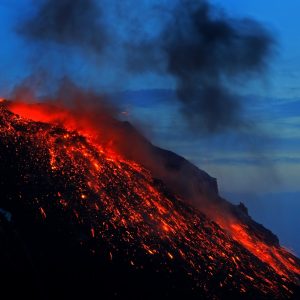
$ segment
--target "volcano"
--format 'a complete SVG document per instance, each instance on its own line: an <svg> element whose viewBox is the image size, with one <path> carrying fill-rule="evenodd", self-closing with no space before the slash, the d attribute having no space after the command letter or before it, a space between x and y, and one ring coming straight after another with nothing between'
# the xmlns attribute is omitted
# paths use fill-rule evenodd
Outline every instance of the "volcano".
<svg viewBox="0 0 300 300"><path fill-rule="evenodd" d="M29 105L25 115L8 101L1 101L0 106L0 235L1 293L17 298L44 299L168 299L182 297L186 299L299 299L300 260L280 245L276 236L250 217L244 205L235 206L219 196L216 180L176 154L153 146L128 123L115 122L119 137L112 148L107 147L107 131L101 144L101 133L96 138L89 132L75 129L67 122L58 124L43 115L44 120L37 117L36 111ZM129 153L128 148L138 144L131 141L138 142L139 147ZM146 154L140 155L140 148L147 149ZM204 200L196 205L196 198ZM131 139L125 142L129 131ZM190 185L195 187L191 193Z"/></svg>

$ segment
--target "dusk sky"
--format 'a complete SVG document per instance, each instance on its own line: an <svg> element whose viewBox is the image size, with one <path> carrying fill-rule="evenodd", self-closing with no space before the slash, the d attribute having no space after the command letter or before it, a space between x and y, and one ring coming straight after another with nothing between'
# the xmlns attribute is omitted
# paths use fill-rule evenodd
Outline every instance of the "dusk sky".
<svg viewBox="0 0 300 300"><path fill-rule="evenodd" d="M67 76L81 86L110 94L121 107L128 112L128 120L137 125L155 144L173 151L185 157L217 179L221 195L236 203L244 202L253 218L278 234L282 243L300 255L300 220L299 216L300 206L300 118L299 114L300 108L300 39L298 39L300 2L293 0L242 0L210 0L230 18L237 19L250 18L259 22L273 37L274 43L266 71L258 74L248 82L235 81L234 86L245 106L243 112L246 116L247 126L240 129L233 128L217 133L192 133L179 111L177 102L173 102L175 82L173 76L151 72L130 74L123 66L123 55L118 47L108 50L103 57L91 52L86 52L74 46L63 46L49 42L47 50L42 52L39 44L32 43L18 33L22 22L35 13L37 1L25 0L0 0L0 36L2 43L0 49L0 90L2 97L11 97L16 86L32 75L35 79L41 76L36 85L37 95L43 95L55 85L63 76ZM151 20L144 25L146 34L155 36L160 29L162 14L150 14ZM110 7L104 14L112 28L116 27L116 21ZM118 32L118 38L126 40L126 32L131 25L124 22ZM155 3L161 2L167 7L173 5L173 0L155 1ZM151 1L141 1L137 6L142 5ZM135 18L135 9L131 17Z"/></svg>

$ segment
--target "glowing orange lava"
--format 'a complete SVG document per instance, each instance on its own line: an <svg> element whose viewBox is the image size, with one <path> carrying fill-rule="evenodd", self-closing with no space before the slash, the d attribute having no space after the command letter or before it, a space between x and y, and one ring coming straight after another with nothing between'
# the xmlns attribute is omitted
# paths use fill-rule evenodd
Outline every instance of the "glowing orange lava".
<svg viewBox="0 0 300 300"><path fill-rule="evenodd" d="M283 283L296 281L296 274L300 275L300 268L293 255L281 247L269 246L257 237L251 235L245 224L219 219L215 222L209 221L198 211L184 204L178 198L166 196L162 187L154 183L151 173L140 165L124 158L114 150L100 144L102 132L92 128L87 116L76 119L65 109L60 110L49 106L18 103L9 105L9 109L17 115L9 116L5 109L1 109L6 121L1 128L0 133L3 137L19 136L18 124L26 128L24 135L31 141L38 144L42 154L32 154L49 167L53 175L62 174L76 184L76 195L72 197L66 192L59 190L55 192L63 211L69 209L74 215L78 223L87 222L79 207L85 208L90 217L87 224L89 237L94 240L105 239L110 242L114 239L109 228L121 230L118 239L129 245L136 243L149 256L163 256L166 260L166 268L173 272L168 262L178 259L182 261L187 274L199 274L204 271L208 278L220 277L219 287L225 287L230 280L243 293L251 286L255 286L265 294L273 292L280 294L283 288L289 293L293 292ZM48 218L47 207L51 204L40 202L38 210L45 222ZM141 264L134 256L129 259L129 265L136 268ZM39 125L31 121L51 123L42 130L38 130ZM235 278L237 272L242 275L246 285ZM112 249L109 254L111 261L117 249ZM219 274L222 268L226 269L225 276ZM99 213L107 217L100 222ZM207 267L203 265L204 259L208 261ZM265 269L261 267L260 262L264 263ZM57 123L65 129L57 128Z"/></svg>
<svg viewBox="0 0 300 300"><path fill-rule="evenodd" d="M281 247L277 247L268 245L253 234L250 234L250 230L248 229L246 224L236 223L238 221L233 219L229 221L227 219L226 221L221 218L217 218L217 222L220 226L228 231L235 240L241 244L252 253L262 261L266 263L272 267L278 274L282 276L293 277L293 273L300 275L300 268L293 259L293 255L285 249Z"/></svg>

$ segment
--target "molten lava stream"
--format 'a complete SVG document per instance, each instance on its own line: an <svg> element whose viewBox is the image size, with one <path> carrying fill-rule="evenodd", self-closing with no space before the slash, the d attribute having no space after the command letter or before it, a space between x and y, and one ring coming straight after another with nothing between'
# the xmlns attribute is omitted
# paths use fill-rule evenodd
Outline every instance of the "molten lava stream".
<svg viewBox="0 0 300 300"><path fill-rule="evenodd" d="M291 254L287 251L281 247L277 247L268 245L258 238L253 234L249 234L249 230L247 229L247 225L238 223L233 220L231 222L218 218L217 223L223 228L230 232L231 236L262 261L268 264L275 270L277 274L289 278L292 282L294 279L294 273L300 276L300 268L296 266L296 262L291 258L290 259Z"/></svg>
<svg viewBox="0 0 300 300"><path fill-rule="evenodd" d="M60 126L69 131L75 131L89 140L100 152L104 153L113 160L121 159L122 155L114 148L114 136L120 133L116 133L113 127L114 123L109 125L105 124L107 119L109 123L114 119L110 116L96 123L90 118L93 108L88 106L86 110L78 108L69 108L61 103L57 103L53 105L46 103L11 102L8 104L9 110L23 118L37 122L47 123ZM109 136L107 133L109 130Z"/></svg>
<svg viewBox="0 0 300 300"><path fill-rule="evenodd" d="M9 105L11 111L26 119L21 120L24 124L30 120L51 124L44 130L35 130L30 139L35 140L49 154L48 158L52 173L67 174L69 179L76 183L76 196L83 207L74 207L74 199L69 199L60 191L56 191L63 209L70 207L79 223L84 223L85 214L80 214L80 209L89 211L86 215L96 216L100 212L106 216L107 221L100 224L97 217L88 220L89 236L94 240L105 237L109 242L112 238L108 228L118 229L122 228L125 234L120 237L127 243L138 244L149 256L160 255L168 261L172 261L179 258L184 262L187 272L201 273L205 259L209 261L207 269L207 276L212 277L219 272L219 262L222 258L227 263L222 266L229 269L228 275L220 285L224 285L229 279L237 285L238 281L234 281L234 271L239 270L247 282L253 286L253 277L259 278L258 289L265 288L269 292L274 289L279 292L272 278L267 278L266 274L270 274L270 270L262 270L260 261L269 265L280 276L294 282L293 274L300 274L300 270L287 251L279 247L270 246L254 235L249 233L247 225L220 217L216 221L220 227L189 208L164 195L153 182L151 173L135 162L126 160L106 141L105 145L101 144L103 133L100 128L95 129L86 115L80 115L79 119L74 117L68 110L46 105L15 103ZM39 207L39 212L45 221L48 217L47 207ZM249 260L248 251L243 252L244 247L260 259L253 262ZM54 131L55 123L63 126L66 130ZM246 291L245 287L240 284L240 292ZM231 239L222 229L228 232L236 242ZM131 265L135 265L134 256L131 260ZM224 245L225 240L229 241Z"/></svg>

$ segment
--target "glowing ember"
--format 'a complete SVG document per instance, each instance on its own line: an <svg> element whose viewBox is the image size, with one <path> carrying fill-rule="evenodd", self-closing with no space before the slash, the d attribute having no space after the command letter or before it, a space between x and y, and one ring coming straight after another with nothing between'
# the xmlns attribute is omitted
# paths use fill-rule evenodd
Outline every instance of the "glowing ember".
<svg viewBox="0 0 300 300"><path fill-rule="evenodd" d="M300 272L299 262L293 255L280 247L271 247L255 236L251 236L251 231L242 224L217 219L218 225L210 220L205 215L181 202L178 198L171 196L162 183L155 182L150 172L135 162L127 160L114 150L100 145L101 135L88 127L81 126L79 135L76 131L76 123L66 111L62 112L45 113L45 108L41 105L10 105L11 110L19 115L10 113L4 104L0 107L1 121L0 133L1 143L15 146L16 156L20 151L19 147L28 148L30 161L34 161L37 169L46 170L51 178L63 178L62 184L55 186L57 190L51 192L51 196L32 199L26 198L27 204L37 210L43 222L47 222L60 211L64 222L75 223L86 229L86 237L79 242L91 248L92 253L101 253L97 245L104 241L108 244L107 256L112 262L117 254L124 253L131 268L140 269L144 268L144 259L158 259L162 268L170 273L176 272L175 264L180 266L181 270L193 283L194 289L208 290L210 281L217 285L220 290L230 287L242 294L255 290L261 295L274 295L274 298L291 297ZM27 162L24 162L24 170L27 170ZM46 122L51 124L38 123L33 121ZM89 239L94 240L93 244L88 243ZM64 129L54 124L64 125Z"/></svg>

